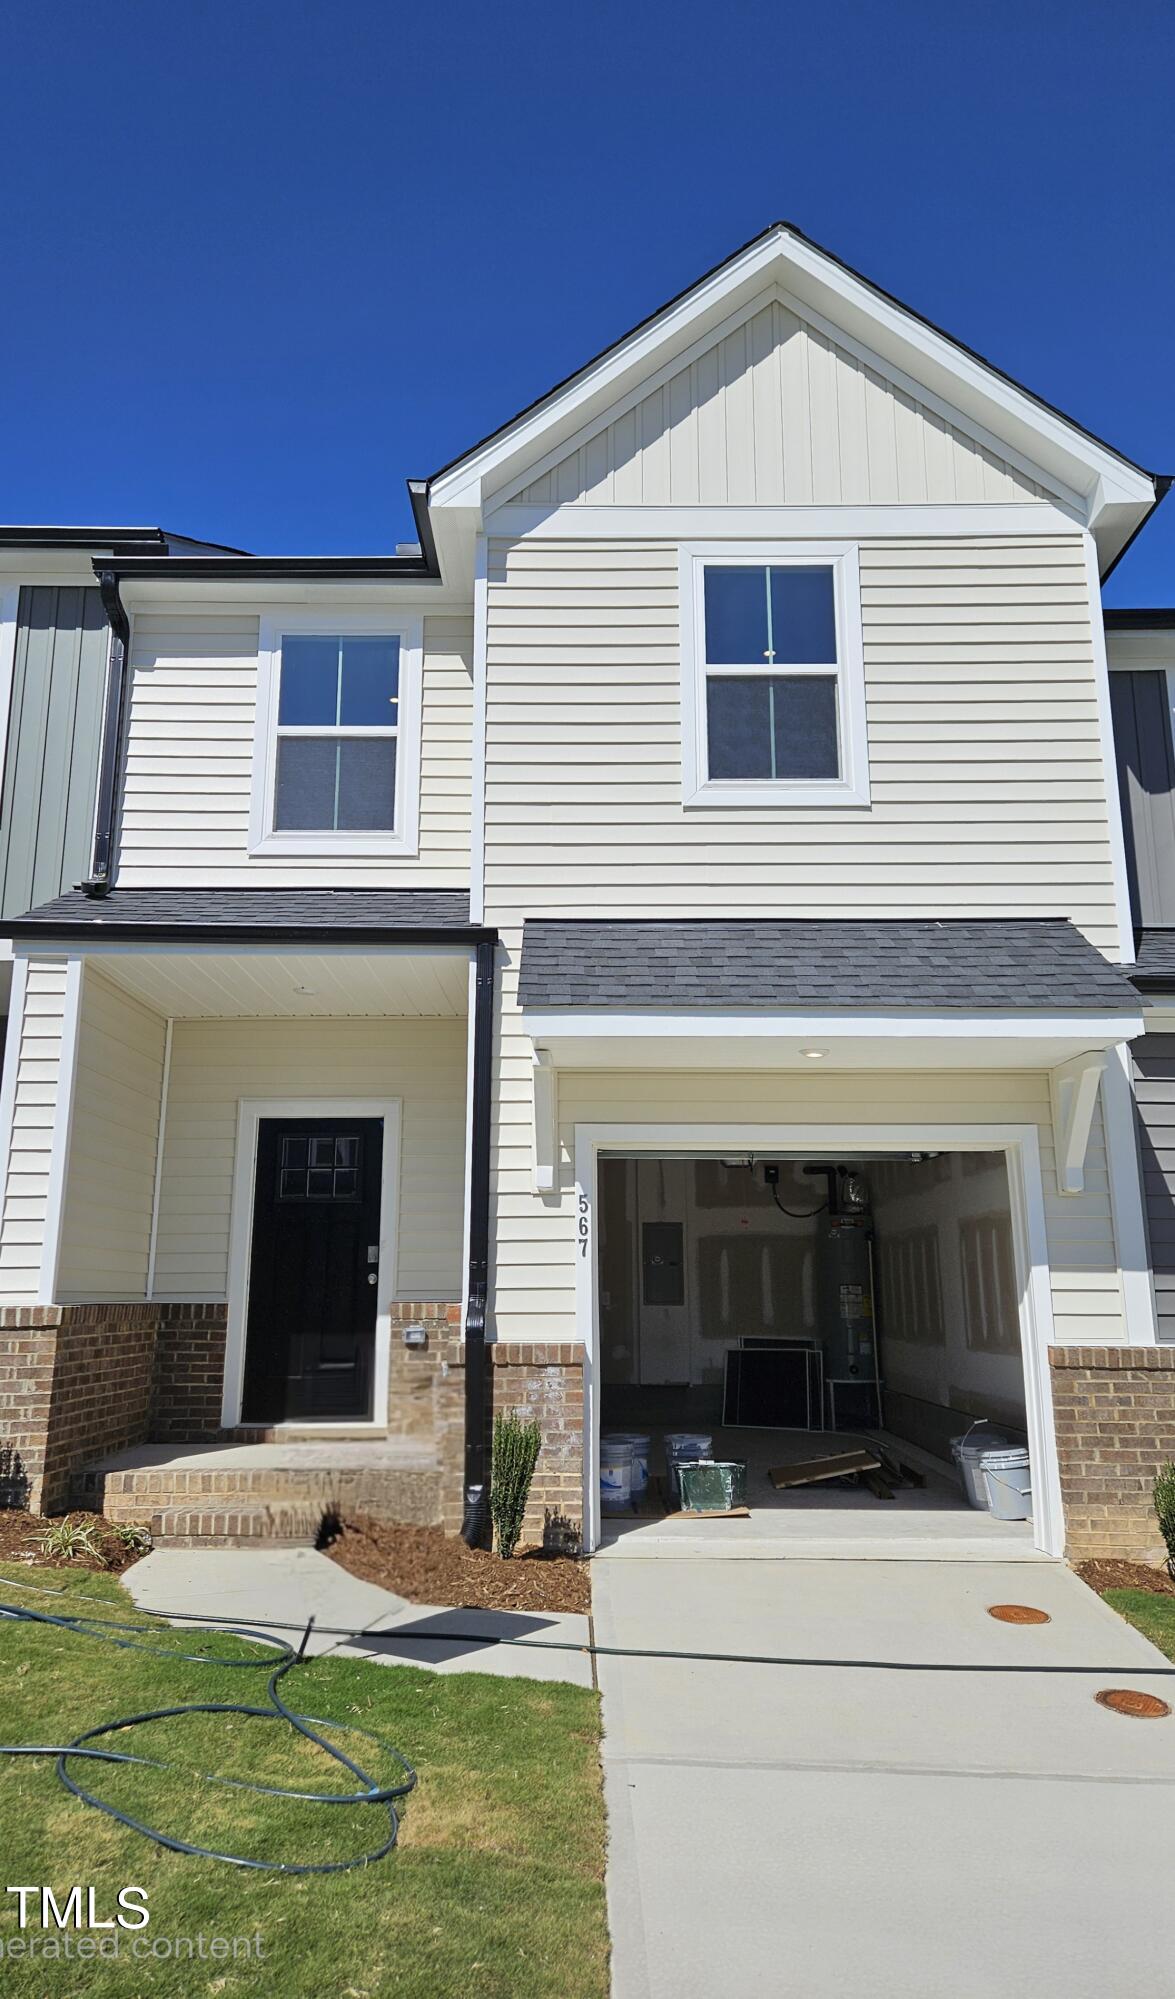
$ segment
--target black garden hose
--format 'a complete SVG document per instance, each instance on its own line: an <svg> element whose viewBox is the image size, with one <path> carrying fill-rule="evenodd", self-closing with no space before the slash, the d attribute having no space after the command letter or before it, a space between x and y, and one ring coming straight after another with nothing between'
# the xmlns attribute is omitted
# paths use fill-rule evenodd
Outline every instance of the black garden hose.
<svg viewBox="0 0 1175 1999"><path fill-rule="evenodd" d="M218 1668L269 1669L267 1706L225 1702L187 1703L117 1718L84 1731L67 1745L0 1745L0 1756L55 1756L57 1779L77 1798L169 1851L246 1868L296 1875L333 1874L385 1859L396 1844L400 1820L394 1802L413 1790L417 1774L400 1752L369 1730L295 1712L286 1704L278 1690L281 1679L302 1662L314 1619L310 1619L297 1652L284 1640L247 1628L233 1629L232 1637L266 1649L266 1656L238 1658L180 1652L142 1640L150 1626L88 1615L58 1615L0 1601L0 1618L58 1630L193 1665ZM177 1719L192 1714L233 1714L257 1720L283 1722L347 1770L360 1787L346 1792L296 1790L203 1772L201 1781L260 1795L330 1806L374 1805L386 1809L388 1830L382 1842L361 1856L341 1861L286 1862L251 1858L180 1840L140 1821L87 1790L69 1771L72 1760L89 1760L165 1770L174 1767L160 1760L89 1745L101 1737L151 1722ZM405 1774L399 1782L382 1785L320 1731L362 1738L396 1761ZM10 1579L8 1585L48 1595L74 1594L67 1591L48 1591ZM209 1637L225 1636L224 1632L202 1624Z"/></svg>

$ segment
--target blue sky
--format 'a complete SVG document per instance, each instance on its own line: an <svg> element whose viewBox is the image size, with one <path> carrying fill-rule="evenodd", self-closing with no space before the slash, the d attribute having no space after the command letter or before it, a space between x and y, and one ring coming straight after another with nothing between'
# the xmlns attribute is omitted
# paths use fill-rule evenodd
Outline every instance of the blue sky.
<svg viewBox="0 0 1175 1999"><path fill-rule="evenodd" d="M2 519L148 522L264 552L374 552L412 532L402 481L434 470L780 215L1152 469L1175 471L1175 256L1175 12L1166 0L997 0L963 11L939 0L703 6L696 0L506 0L407 7L401 0L194 0L185 8L8 0L4 38L5 108L0 133L6 286L0 329ZM1175 602L1175 494L1109 586L1110 602Z"/></svg>

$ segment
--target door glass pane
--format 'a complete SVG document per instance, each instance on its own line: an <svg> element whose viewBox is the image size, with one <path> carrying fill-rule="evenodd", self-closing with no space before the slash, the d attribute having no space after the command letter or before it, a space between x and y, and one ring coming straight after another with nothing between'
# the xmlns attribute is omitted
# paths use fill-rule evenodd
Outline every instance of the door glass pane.
<svg viewBox="0 0 1175 1999"><path fill-rule="evenodd" d="M770 571L772 644L774 651L774 664L835 664L837 660L833 571L827 567L800 568L788 565Z"/></svg>
<svg viewBox="0 0 1175 1999"><path fill-rule="evenodd" d="M746 677L711 677L707 682L708 764L711 779L776 780L833 780L839 775L836 676Z"/></svg>
<svg viewBox="0 0 1175 1999"><path fill-rule="evenodd" d="M706 658L712 664L763 664L767 661L768 639L767 614L767 573L764 568L742 565L735 566L707 565L704 576Z"/></svg>
<svg viewBox="0 0 1175 1999"><path fill-rule="evenodd" d="M282 737L278 740L274 820L275 830L315 830L332 828L335 823L335 800L338 744L335 738Z"/></svg>
<svg viewBox="0 0 1175 1999"><path fill-rule="evenodd" d="M350 830L391 830L394 824L396 756L396 738L342 740L339 745L338 828Z"/></svg>
<svg viewBox="0 0 1175 1999"><path fill-rule="evenodd" d="M385 727L396 724L398 708L399 638L390 636L343 637L342 644L342 687L339 719L344 725Z"/></svg>
<svg viewBox="0 0 1175 1999"><path fill-rule="evenodd" d="M317 636L285 636L282 642L279 706L279 723L288 726L333 725L337 719L339 642L337 638Z"/></svg>

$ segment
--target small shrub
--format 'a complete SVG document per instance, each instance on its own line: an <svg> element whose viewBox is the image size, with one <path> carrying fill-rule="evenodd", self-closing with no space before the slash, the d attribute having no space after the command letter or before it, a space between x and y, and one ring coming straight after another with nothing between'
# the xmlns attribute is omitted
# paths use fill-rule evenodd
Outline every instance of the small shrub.
<svg viewBox="0 0 1175 1999"><path fill-rule="evenodd" d="M144 1525L120 1522L110 1524L108 1531L110 1537L116 1541L125 1552L140 1555L150 1552L152 1545L152 1536L149 1528Z"/></svg>
<svg viewBox="0 0 1175 1999"><path fill-rule="evenodd" d="M541 1443L540 1424L515 1412L505 1412L495 1417L493 1429L490 1498L490 1512L496 1531L499 1556L506 1559L513 1557L520 1536L530 1488Z"/></svg>
<svg viewBox="0 0 1175 1999"><path fill-rule="evenodd" d="M30 1545L37 1547L42 1553L56 1559L70 1560L82 1555L100 1558L101 1550L95 1526L88 1522L74 1522L69 1514L60 1519L47 1522L40 1532L29 1537Z"/></svg>
<svg viewBox="0 0 1175 1999"><path fill-rule="evenodd" d="M1153 1495L1154 1508L1168 1553L1168 1570L1175 1577L1175 1462L1168 1461L1161 1469L1154 1482Z"/></svg>

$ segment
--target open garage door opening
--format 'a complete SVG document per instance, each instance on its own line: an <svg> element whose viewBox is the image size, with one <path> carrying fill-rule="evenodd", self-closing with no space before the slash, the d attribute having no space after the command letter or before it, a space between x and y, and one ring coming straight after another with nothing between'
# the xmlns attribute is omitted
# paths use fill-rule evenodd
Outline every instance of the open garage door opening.
<svg viewBox="0 0 1175 1999"><path fill-rule="evenodd" d="M972 1512L951 1442L962 1435L1014 1452L1028 1441L1022 1325L1007 1158L1003 1151L928 1151L764 1157L732 1151L711 1157L601 1155L598 1164L598 1396L606 1527L672 1516L681 1500L665 1448L676 1436L710 1438L714 1458L746 1463L748 1507L794 1515L798 1526L815 1512L886 1516L958 1516ZM628 1507L610 1482L613 1438L649 1438L650 1489L643 1495L638 1461ZM874 1461L833 1479L820 1470L851 1451ZM1031 1545L1031 1524L991 1519L992 1531Z"/></svg>

